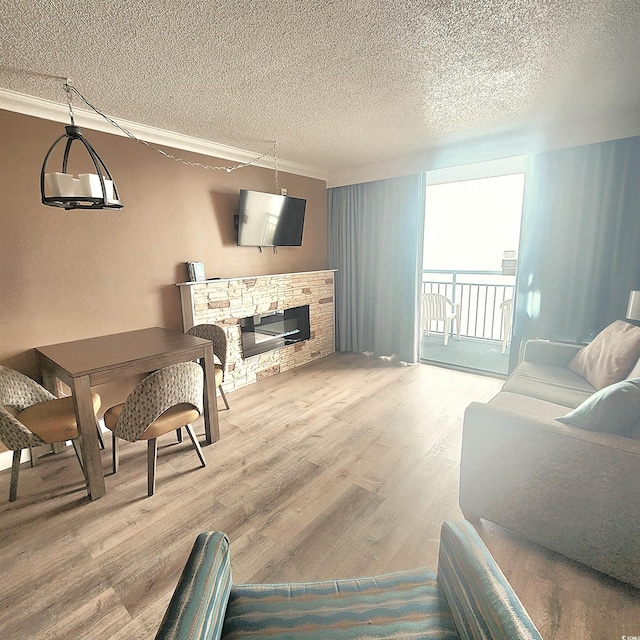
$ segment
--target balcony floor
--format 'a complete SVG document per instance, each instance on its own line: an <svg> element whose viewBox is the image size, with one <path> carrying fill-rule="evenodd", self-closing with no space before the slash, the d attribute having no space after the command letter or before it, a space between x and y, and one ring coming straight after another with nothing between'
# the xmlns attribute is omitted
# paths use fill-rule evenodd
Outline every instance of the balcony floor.
<svg viewBox="0 0 640 640"><path fill-rule="evenodd" d="M443 334L431 332L429 336L423 335L420 354L421 360L438 364L445 364L458 368L462 368L506 376L508 372L509 347L503 355L501 342L461 337L460 341L455 338L450 338L448 345L444 347Z"/></svg>

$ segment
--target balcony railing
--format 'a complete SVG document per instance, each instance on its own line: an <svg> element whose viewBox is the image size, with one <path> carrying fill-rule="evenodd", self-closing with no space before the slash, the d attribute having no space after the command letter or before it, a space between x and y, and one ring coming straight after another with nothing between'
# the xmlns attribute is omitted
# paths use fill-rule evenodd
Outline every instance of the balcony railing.
<svg viewBox="0 0 640 640"><path fill-rule="evenodd" d="M504 275L502 271L423 270L422 283L422 293L441 293L455 303L460 303L461 336L496 341L502 341L503 318L500 306L503 301L514 297L515 275ZM433 330L443 332L445 327L443 322L434 323L432 325Z"/></svg>

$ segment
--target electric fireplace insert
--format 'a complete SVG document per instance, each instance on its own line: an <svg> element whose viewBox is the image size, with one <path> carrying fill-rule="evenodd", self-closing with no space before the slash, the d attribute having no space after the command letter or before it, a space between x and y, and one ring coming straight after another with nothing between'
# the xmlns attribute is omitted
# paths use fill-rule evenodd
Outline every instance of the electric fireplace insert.
<svg viewBox="0 0 640 640"><path fill-rule="evenodd" d="M294 343L310 339L309 305L304 305L283 310L277 310L240 319L241 334L243 353L243 357L246 358Z"/></svg>

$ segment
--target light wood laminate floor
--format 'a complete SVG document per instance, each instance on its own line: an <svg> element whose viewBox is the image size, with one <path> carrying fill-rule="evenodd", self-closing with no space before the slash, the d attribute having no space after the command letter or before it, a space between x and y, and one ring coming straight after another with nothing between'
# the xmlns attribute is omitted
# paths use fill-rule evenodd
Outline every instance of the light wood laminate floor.
<svg viewBox="0 0 640 640"><path fill-rule="evenodd" d="M384 366L363 356L338 354L229 394L231 410L220 412L221 441L203 448L208 466L202 470L187 438L179 445L172 434L160 439L156 496L146 498L146 443L123 445L119 474L106 476L107 496L89 503L73 451L45 457L36 468L22 467L18 502L8 503L9 470L0 472L0 639L48 639L132 640L153 638L196 534L205 530L224 530L230 537L235 582L267 582L320 579L368 575L425 565L436 569L439 531L443 519L461 517L457 496L462 416L470 400L487 401L501 387L502 381L424 365L408 367ZM616 640L640 634L640 592L482 521L479 531L546 640ZM102 455L105 470L110 468L110 438Z"/></svg>

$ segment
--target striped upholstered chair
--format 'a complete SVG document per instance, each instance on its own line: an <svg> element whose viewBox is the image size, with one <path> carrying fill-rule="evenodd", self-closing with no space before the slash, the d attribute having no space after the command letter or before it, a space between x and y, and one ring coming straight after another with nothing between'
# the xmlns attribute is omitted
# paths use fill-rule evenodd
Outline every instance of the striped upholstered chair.
<svg viewBox="0 0 640 640"><path fill-rule="evenodd" d="M232 585L228 538L221 532L202 533L198 536L160 627L155 640L243 640L265 638L272 640L372 640L376 639L503 640L541 640L540 635L509 584L473 527L467 521L447 521L442 526L439 558L438 575L428 569L417 569L368 578L303 583L252 585Z"/></svg>

